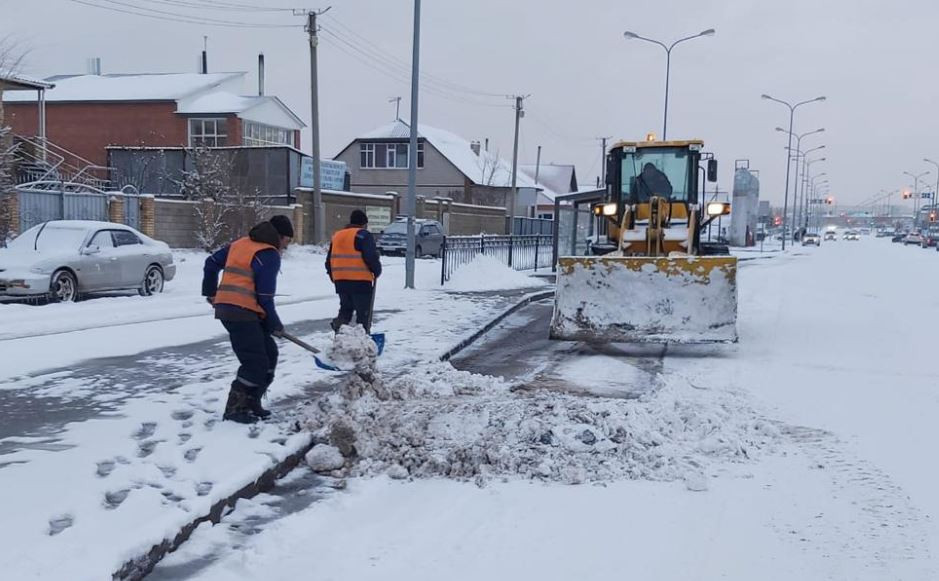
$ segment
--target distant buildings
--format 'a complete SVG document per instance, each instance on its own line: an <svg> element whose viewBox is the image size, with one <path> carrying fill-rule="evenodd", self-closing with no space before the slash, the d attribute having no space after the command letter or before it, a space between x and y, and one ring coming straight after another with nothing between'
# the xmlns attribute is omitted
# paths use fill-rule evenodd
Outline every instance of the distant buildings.
<svg viewBox="0 0 939 581"><path fill-rule="evenodd" d="M508 207L511 199L511 163L500 156L482 148L479 142L470 142L450 132L421 124L418 132L417 171L417 193L428 198L437 197L449 198L456 202L493 206ZM392 191L403 194L407 191L408 175L409 125L401 119L357 137L338 153L334 159L345 162L351 175L350 185L353 192L382 193ZM532 216L539 202L538 193L554 194L548 187L536 184L530 175L519 169L516 182L520 192L516 216Z"/></svg>

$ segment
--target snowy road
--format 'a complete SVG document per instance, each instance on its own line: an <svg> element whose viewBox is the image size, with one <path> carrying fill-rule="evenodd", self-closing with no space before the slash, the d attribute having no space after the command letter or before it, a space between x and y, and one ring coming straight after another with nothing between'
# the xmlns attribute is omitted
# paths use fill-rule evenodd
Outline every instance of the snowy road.
<svg viewBox="0 0 939 581"><path fill-rule="evenodd" d="M628 576L642 579L821 580L929 580L939 578L939 495L934 494L939 472L931 447L939 438L939 373L935 372L933 322L939 319L939 257L936 252L891 244L888 240L865 238L858 242L840 241L748 263L740 272L739 346L669 350L665 357L624 347L593 352L579 346L549 346L538 336L546 308L538 304L511 319L520 332L502 331L454 362L468 369L503 374L518 383L586 391L600 396L631 395L648 387L650 378L690 384L700 398L740 397L779 429L775 447L748 462L708 464L706 491L693 493L679 482L619 481L577 486L522 481L492 482L486 487L440 479L400 482L379 478L353 480L348 488L302 511L271 522L233 548L217 528L195 538L188 559L211 549L213 556L201 571L166 577L215 581L260 576L273 581L300 578L335 579L608 579ZM642 401L654 401L659 392L653 389Z"/></svg>

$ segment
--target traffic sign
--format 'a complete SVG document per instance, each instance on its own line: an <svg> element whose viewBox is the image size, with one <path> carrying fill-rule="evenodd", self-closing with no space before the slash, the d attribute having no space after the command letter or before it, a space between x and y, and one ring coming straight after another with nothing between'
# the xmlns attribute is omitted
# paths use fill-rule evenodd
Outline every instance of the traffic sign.
<svg viewBox="0 0 939 581"><path fill-rule="evenodd" d="M931 192L921 192L921 198L928 199L932 199L933 195L933 193Z"/></svg>

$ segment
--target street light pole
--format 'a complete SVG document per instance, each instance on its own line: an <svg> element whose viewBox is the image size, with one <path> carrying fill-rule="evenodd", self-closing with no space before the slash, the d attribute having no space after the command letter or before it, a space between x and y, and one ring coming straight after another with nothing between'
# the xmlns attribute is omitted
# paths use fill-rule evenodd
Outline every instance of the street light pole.
<svg viewBox="0 0 939 581"><path fill-rule="evenodd" d="M420 38L420 18L421 0L414 0L412 55L411 88L408 169L408 185L406 202L407 212L407 227L405 288L415 289L415 254L416 250L415 229L417 165L418 126L419 70Z"/></svg>
<svg viewBox="0 0 939 581"><path fill-rule="evenodd" d="M783 219L783 237L782 249L785 250L786 242L786 225L788 206L789 183L791 166L792 134L795 110L799 107L805 104L818 101L823 101L827 98L823 96L800 102L793 105L785 101L771 97L770 95L764 94L760 97L766 100L770 100L785 105L790 111L788 135L787 160L784 198Z"/></svg>
<svg viewBox="0 0 939 581"><path fill-rule="evenodd" d="M807 159L808 154L820 150L825 149L825 145L820 146L803 152L803 173L801 183L801 188L802 208L805 209L806 190L808 183L811 167L814 163L827 160L827 158L823 157L812 160Z"/></svg>
<svg viewBox="0 0 939 581"><path fill-rule="evenodd" d="M924 158L924 162L934 165L937 169L937 181L936 188L932 194L933 196L932 203L935 209L939 210L939 163L936 162L928 158Z"/></svg>
<svg viewBox="0 0 939 581"><path fill-rule="evenodd" d="M914 178L914 187L913 196L914 200L913 219L913 226L915 230L918 226L919 194L919 188L918 183L921 178L929 174L930 170L919 174L912 174L914 173L903 171L904 174Z"/></svg>
<svg viewBox="0 0 939 581"><path fill-rule="evenodd" d="M803 170L802 179L799 179L800 174L799 169L799 156L802 156L804 166L804 160L805 152L801 152L801 140L805 137L815 134L824 132L825 128L819 128L819 129L803 133L799 135L794 135L796 138L796 163L795 174L797 179L795 191L798 192L801 184L802 196L802 203L804 207L804 167ZM799 213L795 210L798 206L798 195L795 195L796 199L794 202L794 210L793 214L794 218L794 222L796 222L795 216ZM781 127L777 127L775 131L786 133L788 132Z"/></svg>
<svg viewBox="0 0 939 581"><path fill-rule="evenodd" d="M707 29L697 34L679 39L668 45L660 41L644 37L635 33L628 31L623 33L626 40L634 39L641 40L655 44L663 48L666 53L666 74L662 140L667 140L667 130L670 76L670 58L672 49L680 43L700 37L708 36L712 36L716 33L714 29Z"/></svg>

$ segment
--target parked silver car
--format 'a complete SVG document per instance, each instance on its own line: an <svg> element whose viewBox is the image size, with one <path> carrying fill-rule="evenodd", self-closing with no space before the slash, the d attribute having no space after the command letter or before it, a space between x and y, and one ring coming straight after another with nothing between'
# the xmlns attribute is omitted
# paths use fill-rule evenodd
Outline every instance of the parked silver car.
<svg viewBox="0 0 939 581"><path fill-rule="evenodd" d="M438 221L426 219L415 219L415 250L418 257L429 255L436 257L440 256L444 240L443 227ZM384 229L377 239L377 245L380 253L384 255L405 254L407 239L407 220L399 218Z"/></svg>
<svg viewBox="0 0 939 581"><path fill-rule="evenodd" d="M52 301L74 301L84 294L106 291L137 290L143 297L162 292L166 281L173 280L176 270L171 252L167 244L152 239L132 228L116 223L88 221L50 221L31 228L12 241L6 249L0 249L0 299L47 298Z"/></svg>

